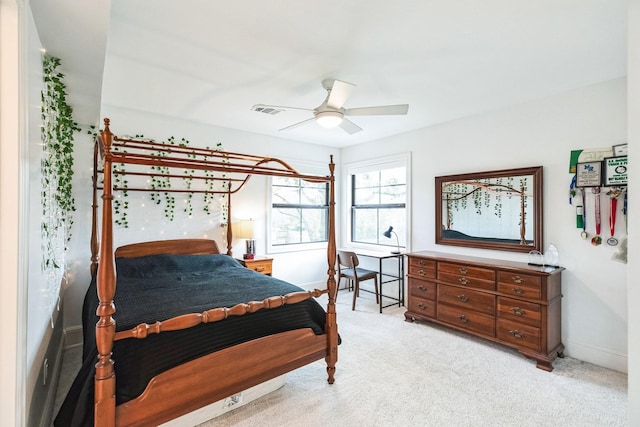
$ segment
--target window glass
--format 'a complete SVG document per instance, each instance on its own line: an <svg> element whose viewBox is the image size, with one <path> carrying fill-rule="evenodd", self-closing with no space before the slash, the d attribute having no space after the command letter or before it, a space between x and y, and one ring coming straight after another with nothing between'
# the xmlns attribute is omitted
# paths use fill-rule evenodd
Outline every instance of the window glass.
<svg viewBox="0 0 640 427"><path fill-rule="evenodd" d="M272 203L271 214L271 245L275 246L322 242L326 242L328 238L328 184L308 182L295 178L272 177L271 194Z"/></svg>
<svg viewBox="0 0 640 427"><path fill-rule="evenodd" d="M406 235L405 231L407 188L405 166L382 169L351 174L351 241L357 243L363 243L394 246L406 246ZM392 225L395 232L390 240L382 234Z"/></svg>

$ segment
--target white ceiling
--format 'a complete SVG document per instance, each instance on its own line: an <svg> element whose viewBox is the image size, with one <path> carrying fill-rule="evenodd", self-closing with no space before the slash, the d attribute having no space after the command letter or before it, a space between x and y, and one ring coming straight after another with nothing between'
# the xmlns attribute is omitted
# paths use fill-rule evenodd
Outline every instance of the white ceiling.
<svg viewBox="0 0 640 427"><path fill-rule="evenodd" d="M98 123L101 105L148 112L257 133L337 147L348 146L543 97L626 75L626 0L334 0L314 1L288 0L261 1L163 0L30 0L43 47L61 59L66 74L71 103L80 123ZM364 131L350 136L341 129L326 130L314 123L288 131L277 130L310 117L310 112L291 110L272 116L250 110L257 103L316 108L327 94L320 84L323 78L337 78L358 85L344 107L409 103L408 116L352 117Z"/></svg>

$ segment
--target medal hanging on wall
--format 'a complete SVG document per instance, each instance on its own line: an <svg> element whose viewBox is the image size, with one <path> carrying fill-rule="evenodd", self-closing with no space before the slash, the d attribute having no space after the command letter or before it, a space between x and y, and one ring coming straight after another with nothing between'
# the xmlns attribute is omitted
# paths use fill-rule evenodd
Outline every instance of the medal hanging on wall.
<svg viewBox="0 0 640 427"><path fill-rule="evenodd" d="M615 246L618 244L618 240L615 237L615 228L617 209L617 199L621 192L621 188L613 188L606 193L610 198L610 212L609 216L610 236L607 240L607 244L611 246Z"/></svg>
<svg viewBox="0 0 640 427"><path fill-rule="evenodd" d="M596 236L592 237L591 244L598 247L602 242L602 238L600 237L601 227L601 220L600 197L600 187L593 187L592 190L595 196L595 215L594 213L595 221L595 228Z"/></svg>
<svg viewBox="0 0 640 427"><path fill-rule="evenodd" d="M586 230L587 223L586 218L586 205L585 192L583 188L580 188L582 199L582 203L583 205L577 214L578 216L578 226L582 225L582 229L581 236L584 241L588 238L588 234Z"/></svg>

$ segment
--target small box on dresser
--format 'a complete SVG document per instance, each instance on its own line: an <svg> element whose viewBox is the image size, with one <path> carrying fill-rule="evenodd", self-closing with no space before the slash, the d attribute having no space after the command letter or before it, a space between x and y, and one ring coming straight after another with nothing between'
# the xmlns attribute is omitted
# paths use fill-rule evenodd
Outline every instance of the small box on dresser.
<svg viewBox="0 0 640 427"><path fill-rule="evenodd" d="M408 308L405 314L406 321L423 320L440 324L514 348L526 356L536 360L538 368L549 371L553 370L552 363L557 356L563 357L564 346L561 341L561 273L564 269L560 267L556 268L531 266L525 263L425 251L406 254L408 261Z"/></svg>

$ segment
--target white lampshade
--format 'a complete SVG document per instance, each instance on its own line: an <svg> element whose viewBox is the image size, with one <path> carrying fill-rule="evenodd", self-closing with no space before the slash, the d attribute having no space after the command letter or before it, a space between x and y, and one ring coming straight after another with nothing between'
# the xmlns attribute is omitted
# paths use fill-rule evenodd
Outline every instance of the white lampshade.
<svg viewBox="0 0 640 427"><path fill-rule="evenodd" d="M250 239L254 239L254 221L251 219L247 220L241 220L237 222L237 231L236 236L239 238Z"/></svg>
<svg viewBox="0 0 640 427"><path fill-rule="evenodd" d="M329 128L335 127L341 124L343 117L343 113L336 111L325 111L316 113L315 117L318 124L324 127Z"/></svg>

